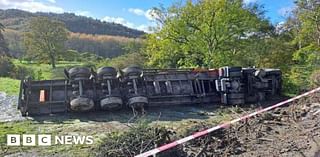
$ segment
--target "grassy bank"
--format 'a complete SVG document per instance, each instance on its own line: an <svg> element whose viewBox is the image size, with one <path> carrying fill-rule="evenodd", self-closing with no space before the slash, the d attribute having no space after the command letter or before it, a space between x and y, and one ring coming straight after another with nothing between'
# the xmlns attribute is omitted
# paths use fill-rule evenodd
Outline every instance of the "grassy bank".
<svg viewBox="0 0 320 157"><path fill-rule="evenodd" d="M19 93L20 81L20 80L13 79L4 77L0 77L0 91L4 92L10 95L15 95Z"/></svg>
<svg viewBox="0 0 320 157"><path fill-rule="evenodd" d="M30 71L33 73L28 75L33 75L34 78L39 80L46 79L56 79L63 78L64 76L63 70L66 68L70 68L75 66L79 66L83 65L83 63L77 62L67 62L61 61L57 62L56 68L54 69L48 64L44 64L28 62L25 61L13 60L14 65L17 66L22 67L29 70Z"/></svg>

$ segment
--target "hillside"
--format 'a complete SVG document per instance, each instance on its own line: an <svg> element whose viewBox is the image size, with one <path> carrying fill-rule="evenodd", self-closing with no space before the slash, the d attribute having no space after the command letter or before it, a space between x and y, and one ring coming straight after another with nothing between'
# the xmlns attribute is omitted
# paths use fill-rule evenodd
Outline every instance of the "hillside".
<svg viewBox="0 0 320 157"><path fill-rule="evenodd" d="M0 8L0 22L4 24L6 28L15 30L22 31L27 28L26 26L29 21L32 17L43 16L48 17L52 19L64 22L68 30L72 32L79 33L92 34L107 35L120 36L137 38L146 33L142 32L144 31L135 30L119 24L101 21L100 20L82 16L75 15L74 13L65 13L61 14L51 13L43 13L39 12L35 13L14 9L2 10Z"/></svg>
<svg viewBox="0 0 320 157"><path fill-rule="evenodd" d="M70 32L68 39L65 44L66 50L70 50L75 51L82 53L92 53L99 56L107 58L112 58L128 53L129 50L126 50L126 47L130 46L130 44L134 44L138 49L141 45L143 39L139 38L131 38L122 36L102 35L98 35L79 33L74 33ZM20 58L25 52L25 48L23 44L23 33L19 31L11 29L6 29L3 33L5 39L8 46L10 55ZM138 51L133 48L129 51Z"/></svg>

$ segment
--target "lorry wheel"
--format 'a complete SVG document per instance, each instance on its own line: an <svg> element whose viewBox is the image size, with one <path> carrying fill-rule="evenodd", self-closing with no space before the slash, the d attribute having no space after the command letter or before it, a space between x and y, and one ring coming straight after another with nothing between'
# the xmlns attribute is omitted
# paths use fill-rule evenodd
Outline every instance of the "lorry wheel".
<svg viewBox="0 0 320 157"><path fill-rule="evenodd" d="M121 108L123 104L123 102L121 98L119 97L109 97L102 99L100 102L100 106L102 110L116 110L121 109Z"/></svg>
<svg viewBox="0 0 320 157"><path fill-rule="evenodd" d="M83 112L88 111L94 108L94 104L93 100L89 98L79 97L77 98L76 98L72 100L71 99L70 106L71 110L78 112Z"/></svg>
<svg viewBox="0 0 320 157"><path fill-rule="evenodd" d="M103 76L103 75L112 76L116 76L117 74L117 70L115 68L111 67L102 67L98 69L97 72L99 78Z"/></svg>
<svg viewBox="0 0 320 157"><path fill-rule="evenodd" d="M68 72L70 78L78 78L80 77L89 78L91 74L90 69L83 67L76 67L69 69Z"/></svg>
<svg viewBox="0 0 320 157"><path fill-rule="evenodd" d="M130 66L132 67L128 67L122 70L122 71L125 77L126 76L140 76L141 75L143 70L139 67L137 66Z"/></svg>

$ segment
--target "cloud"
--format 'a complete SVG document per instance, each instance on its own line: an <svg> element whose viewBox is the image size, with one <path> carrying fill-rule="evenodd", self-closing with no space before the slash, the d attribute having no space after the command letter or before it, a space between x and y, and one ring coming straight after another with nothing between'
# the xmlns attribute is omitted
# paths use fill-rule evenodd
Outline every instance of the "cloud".
<svg viewBox="0 0 320 157"><path fill-rule="evenodd" d="M105 17L101 19L103 21L115 23L123 25L130 28L135 29L146 32L147 33L152 33L151 29L150 28L152 25L152 23L147 24L137 25L133 23L128 21L125 19L121 17L115 17L105 16Z"/></svg>
<svg viewBox="0 0 320 157"><path fill-rule="evenodd" d="M294 9L296 7L292 6L286 6L288 7L283 7L278 10L278 14L284 17L290 16L290 15Z"/></svg>
<svg viewBox="0 0 320 157"><path fill-rule="evenodd" d="M63 13L64 11L64 9L50 4L44 4L44 3L33 0L0 0L0 9L19 9L31 12L46 12Z"/></svg>
<svg viewBox="0 0 320 157"><path fill-rule="evenodd" d="M152 26L150 25L145 25L143 24L138 26L135 28L141 31L143 31L147 33L152 33L153 31L151 29Z"/></svg>
<svg viewBox="0 0 320 157"><path fill-rule="evenodd" d="M152 21L155 20L156 14L154 10L152 9L145 10L147 11L137 8L129 8L128 10L129 12L139 16L145 16L147 19Z"/></svg>
<svg viewBox="0 0 320 157"><path fill-rule="evenodd" d="M111 22L119 24L121 24L130 28L136 28L134 27L135 25L133 23L129 22L123 18L121 17L114 17L104 16L106 17L102 18L102 21Z"/></svg>
<svg viewBox="0 0 320 157"><path fill-rule="evenodd" d="M246 4L256 3L258 0L243 0L243 3Z"/></svg>
<svg viewBox="0 0 320 157"><path fill-rule="evenodd" d="M87 11L75 11L76 16L77 15L89 17L93 17L92 16L91 12Z"/></svg>
<svg viewBox="0 0 320 157"><path fill-rule="evenodd" d="M141 9L135 8L129 8L128 11L132 13L140 16L145 14L145 11Z"/></svg>
<svg viewBox="0 0 320 157"><path fill-rule="evenodd" d="M51 3L56 3L56 0L46 0Z"/></svg>

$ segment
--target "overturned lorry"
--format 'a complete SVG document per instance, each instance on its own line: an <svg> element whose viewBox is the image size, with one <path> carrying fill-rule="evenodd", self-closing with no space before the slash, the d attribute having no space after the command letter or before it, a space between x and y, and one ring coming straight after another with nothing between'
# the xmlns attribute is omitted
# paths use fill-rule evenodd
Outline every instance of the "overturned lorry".
<svg viewBox="0 0 320 157"><path fill-rule="evenodd" d="M65 112L79 112L105 110L115 110L123 108L133 108L151 106L161 106L184 105L190 104L194 105L199 104L204 104L208 105L239 104L259 102L281 94L281 71L278 69L265 69L234 67L224 67L217 69L143 69L133 66L118 71L112 67L104 67L100 68L96 71L85 67L75 67L64 71L66 79L34 81L30 79L21 80L18 108L24 116L29 115L47 114Z"/></svg>

